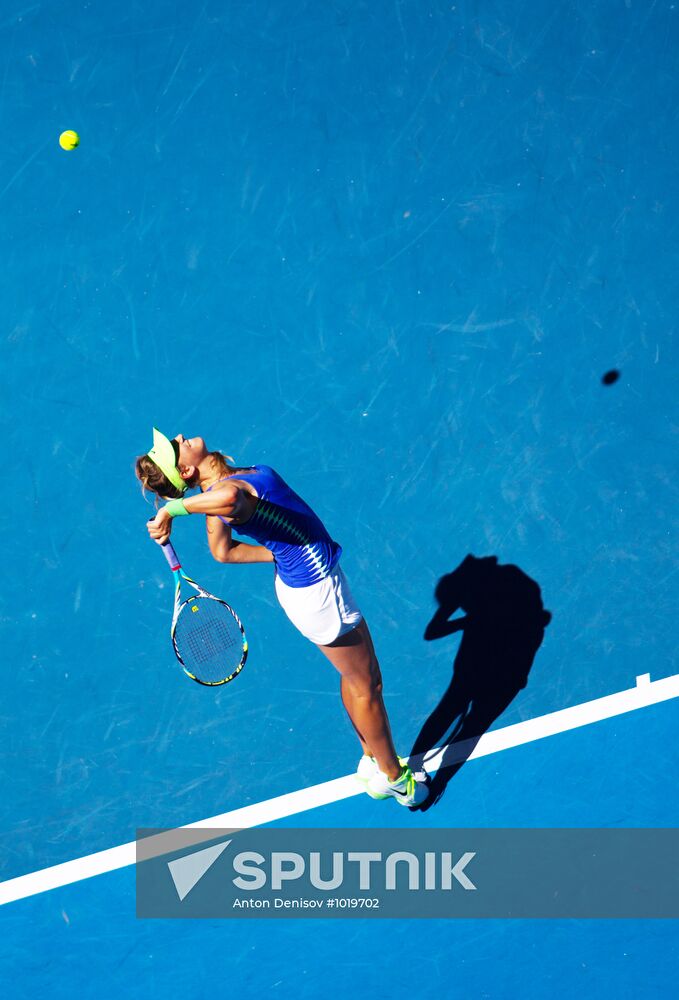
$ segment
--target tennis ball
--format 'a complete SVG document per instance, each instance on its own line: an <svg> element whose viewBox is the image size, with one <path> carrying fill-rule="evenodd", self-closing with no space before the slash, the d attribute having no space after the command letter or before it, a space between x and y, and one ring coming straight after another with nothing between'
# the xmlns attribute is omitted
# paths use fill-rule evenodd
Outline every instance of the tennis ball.
<svg viewBox="0 0 679 1000"><path fill-rule="evenodd" d="M65 150L73 150L80 144L80 138L77 132L72 130L67 130L62 132L59 138L59 145Z"/></svg>

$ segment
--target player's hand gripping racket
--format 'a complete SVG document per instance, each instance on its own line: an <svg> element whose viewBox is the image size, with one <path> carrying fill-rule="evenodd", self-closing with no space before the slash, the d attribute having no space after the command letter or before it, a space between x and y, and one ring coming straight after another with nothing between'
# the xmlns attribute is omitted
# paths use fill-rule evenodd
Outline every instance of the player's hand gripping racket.
<svg viewBox="0 0 679 1000"><path fill-rule="evenodd" d="M230 682L242 669L247 659L248 646L243 627L238 617L228 604L205 590L184 572L171 542L167 541L161 546L175 578L175 596L171 635L175 653L185 673L196 682L210 687ZM198 592L182 601L180 595L182 580Z"/></svg>

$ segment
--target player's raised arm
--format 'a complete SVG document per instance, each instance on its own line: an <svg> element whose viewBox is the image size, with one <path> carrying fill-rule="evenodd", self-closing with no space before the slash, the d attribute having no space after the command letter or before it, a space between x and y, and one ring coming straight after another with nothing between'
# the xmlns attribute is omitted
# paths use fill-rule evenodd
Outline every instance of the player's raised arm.
<svg viewBox="0 0 679 1000"><path fill-rule="evenodd" d="M148 522L147 528L151 537L158 542L162 544L168 540L170 536L172 521L174 517L192 514L202 514L228 517L232 515L238 495L238 490L235 486L225 485L211 492L199 494L186 499L172 499L159 509L154 519Z"/></svg>
<svg viewBox="0 0 679 1000"><path fill-rule="evenodd" d="M213 558L222 563L239 563L270 562L274 561L273 553L264 546L244 542L232 539L231 528L216 516L206 514L206 527L209 547Z"/></svg>
<svg viewBox="0 0 679 1000"><path fill-rule="evenodd" d="M230 517L234 516L235 509L239 494L238 487L229 483L217 484L210 492L205 492L188 497L186 500L172 501L167 505L175 504L183 504L187 514L204 514L217 516Z"/></svg>

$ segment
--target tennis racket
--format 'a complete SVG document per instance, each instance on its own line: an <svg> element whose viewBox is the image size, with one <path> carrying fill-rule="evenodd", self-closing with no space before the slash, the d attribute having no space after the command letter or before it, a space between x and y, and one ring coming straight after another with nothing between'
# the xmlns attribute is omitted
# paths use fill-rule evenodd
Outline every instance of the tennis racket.
<svg viewBox="0 0 679 1000"><path fill-rule="evenodd" d="M242 669L248 656L248 645L242 624L233 609L225 602L206 591L184 572L171 542L167 540L161 547L175 578L175 594L171 633L174 652L186 675L202 685L215 686L230 682ZM182 581L198 592L182 600L181 594Z"/></svg>

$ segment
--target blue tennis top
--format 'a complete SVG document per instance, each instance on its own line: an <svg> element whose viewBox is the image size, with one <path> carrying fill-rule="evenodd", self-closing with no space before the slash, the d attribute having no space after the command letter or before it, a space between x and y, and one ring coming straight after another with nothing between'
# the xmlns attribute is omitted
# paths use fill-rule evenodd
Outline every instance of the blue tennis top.
<svg viewBox="0 0 679 1000"><path fill-rule="evenodd" d="M243 524L233 524L221 516L220 519L239 534L247 536L272 551L278 575L283 583L296 588L309 586L327 577L341 557L342 547L332 539L321 521L305 501L294 492L274 469L265 465L254 465L251 472L235 474L224 478L245 480L254 487L259 497L254 514Z"/></svg>

